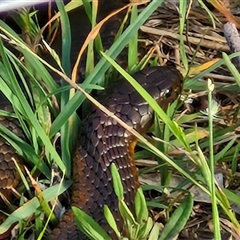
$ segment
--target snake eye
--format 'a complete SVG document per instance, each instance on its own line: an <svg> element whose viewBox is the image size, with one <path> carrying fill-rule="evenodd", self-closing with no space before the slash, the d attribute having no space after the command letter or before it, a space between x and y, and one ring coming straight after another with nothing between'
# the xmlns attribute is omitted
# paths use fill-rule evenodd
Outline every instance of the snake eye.
<svg viewBox="0 0 240 240"><path fill-rule="evenodd" d="M163 97L168 98L172 96L172 88L171 87L167 89L163 92Z"/></svg>

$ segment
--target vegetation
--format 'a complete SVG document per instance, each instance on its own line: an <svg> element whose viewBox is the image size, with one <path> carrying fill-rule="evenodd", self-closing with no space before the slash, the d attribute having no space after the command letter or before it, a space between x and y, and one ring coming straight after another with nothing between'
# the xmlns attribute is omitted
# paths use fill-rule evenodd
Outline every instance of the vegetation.
<svg viewBox="0 0 240 240"><path fill-rule="evenodd" d="M0 78L1 90L13 106L14 114L1 110L0 115L18 119L27 138L22 139L1 124L0 132L25 160L28 170L26 175L19 167L24 186L18 190L25 193L20 199L19 206L0 227L0 234L4 233L12 224L18 222L18 240L28 237L29 229L35 229L35 235L41 240L49 222L56 223L57 219L52 210L59 205L55 199L71 186L71 181L65 179L71 179L71 163L79 125L81 120L75 112L87 98L91 101L95 100L88 94L93 89L101 90L111 75L110 65L126 78L149 103L156 112L155 124L151 129L155 141L132 130L127 129L139 138L140 150L135 153L136 163L140 168L140 180L143 184L136 197L136 211L133 215L127 208L122 195L121 185L116 169L112 166L116 182L115 190L119 200L119 210L124 218L129 234L123 238L118 231L109 209L105 207L106 217L120 239L175 239L206 237L205 234L213 234L215 239L220 239L227 234L235 237L240 235L238 216L239 210L239 170L238 166L239 144L238 129L239 125L238 108L240 74L230 61L240 53L229 54L219 48L227 49L222 35L222 25L226 20L236 19L220 1L209 0L210 5L206 6L202 1L198 0L198 6L187 5L186 1L180 1L178 12L173 6L163 5L163 1L153 1L143 8L142 12L138 15L139 6L131 6L130 23L126 29L120 28L113 44L94 67L94 56L93 51L94 45L99 53L103 51L99 30L103 22L96 25L97 6L95 0L91 7L87 0L82 2L92 21L94 29L90 34L83 47L88 47L87 55L86 78L81 85L76 84L78 62L71 73L70 59L71 39L66 10L76 7L73 0L65 9L62 1L56 1L58 12L53 19L60 16L63 35L61 60L45 39L50 39L58 26L57 22L49 22L49 35L43 38L34 9L21 9L13 17L20 27L23 33L21 37L3 21L0 21ZM129 43L128 72L132 73L147 65L166 64L174 63L184 76L183 95L169 107L166 114L153 100L125 71L113 61ZM93 222L79 209L74 209L80 228L90 231L92 239L101 239L102 231L94 222L91 228L88 224ZM52 66L38 55L37 45L43 44L59 64L58 68ZM148 26L140 28L149 36L140 38L137 31L156 9L160 14L148 21ZM151 43L146 55L138 57L139 43ZM194 111L189 110L184 103L192 98L200 102L200 110L193 105L188 104ZM49 69L61 76L61 87L56 83ZM56 171L61 173L57 183L53 182ZM157 24L154 34L149 34L153 23ZM43 213L48 217L48 221L42 221ZM100 103L94 102L99 108L104 109ZM47 205L52 199L53 207ZM180 179L173 185L173 179ZM203 107L203 102L207 102L207 107ZM60 152L57 147L60 142L61 148ZM223 180L218 182L217 175ZM216 10L210 10L212 4ZM79 53L80 60L83 49Z"/></svg>

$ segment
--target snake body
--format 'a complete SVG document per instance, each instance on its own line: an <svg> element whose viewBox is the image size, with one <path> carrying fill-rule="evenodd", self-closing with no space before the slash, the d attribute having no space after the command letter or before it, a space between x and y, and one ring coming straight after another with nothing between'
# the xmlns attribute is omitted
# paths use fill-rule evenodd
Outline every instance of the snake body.
<svg viewBox="0 0 240 240"><path fill-rule="evenodd" d="M96 107L83 124L78 146L73 163L73 179L72 196L71 201L72 205L80 208L95 219L99 224L105 228L113 239L117 238L108 227L104 218L103 211L103 206L106 205L111 209L118 224L120 226L121 218L118 212L118 201L113 189L110 167L111 163L115 163L119 171L124 189L124 198L130 209L134 210L134 201L136 192L139 186L137 171L133 158L134 148L137 139L113 119L97 108ZM142 134L150 127L153 121L153 111L149 105L129 83L125 79L120 79L97 98L101 103L128 125ZM163 109L167 108L168 104L175 100L179 95L181 88L182 76L179 71L172 67L149 67L132 75L151 95ZM63 216L63 220L47 239L87 239L77 229L74 222L72 211L70 210Z"/></svg>
<svg viewBox="0 0 240 240"><path fill-rule="evenodd" d="M16 187L18 186L21 179L19 175L15 165L13 159L15 159L17 164L21 166L23 161L21 157L17 154L16 150L2 137L0 137L0 203L2 207L5 204L1 203L1 199L7 199L8 201L12 199L13 192ZM0 124L3 125L15 134L23 138L24 136L23 132L19 125L19 123L17 120L12 118L0 117ZM7 111L12 111L11 107L2 94L0 94L0 109ZM0 222L1 224L1 219Z"/></svg>
<svg viewBox="0 0 240 240"><path fill-rule="evenodd" d="M71 206L75 206L80 208L95 219L108 233L112 239L116 239L116 237L109 227L105 220L103 213L103 206L106 205L110 208L117 222L120 231L124 230L121 224L121 218L118 212L118 201L113 189L110 168L111 163L115 163L119 171L122 181L124 189L124 198L130 209L134 211L134 198L139 185L137 169L133 160L134 149L137 139L129 132L110 117L97 108L95 108L83 123L77 145L78 145L73 162L73 185L71 189ZM107 108L131 127L143 135L151 125L153 121L153 111L149 105L129 83L124 79L120 78L98 96L98 100ZM181 90L182 76L176 68L172 67L148 67L132 75L151 95L164 110L169 104L177 98ZM10 188L14 188L18 185L19 179L14 163L10 160L12 156L18 159L15 150L2 138L0 138L0 194L6 194L6 189ZM45 238L62 240L66 239L79 240L89 239L77 229L72 211L69 210L64 214L60 224ZM16 121L10 121L10 119L2 118L0 122L12 130L17 131L19 136L23 134ZM104 0L102 0L100 7L103 6ZM4 100L0 103L4 104Z"/></svg>

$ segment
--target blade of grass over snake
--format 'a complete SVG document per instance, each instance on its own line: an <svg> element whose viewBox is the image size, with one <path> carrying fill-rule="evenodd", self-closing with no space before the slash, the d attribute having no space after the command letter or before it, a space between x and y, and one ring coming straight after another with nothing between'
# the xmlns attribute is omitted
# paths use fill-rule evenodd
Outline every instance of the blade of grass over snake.
<svg viewBox="0 0 240 240"><path fill-rule="evenodd" d="M108 56L104 53L102 53L105 58L112 64L127 81L129 81L129 82L149 104L152 108L157 114L164 122L169 128L176 137L182 144L182 145L191 152L190 147L188 143L185 138L183 138L182 134L179 134L179 129L167 115L157 103L145 89L132 77L126 72L115 62Z"/></svg>
<svg viewBox="0 0 240 240"><path fill-rule="evenodd" d="M137 32L140 27L157 8L162 4L163 0L158 1L152 1L139 15L134 23L127 27L127 28L115 43L111 47L107 52L108 56L113 57L111 58L116 58L132 37ZM70 113L69 109L72 109L74 112L84 100L85 96L81 93L77 92L74 96L68 103L52 124L50 132L50 137L56 134L60 127L64 124L71 114ZM102 58L96 66L91 74L85 79L84 83L89 83L96 84L102 77L109 67L110 66L106 59Z"/></svg>

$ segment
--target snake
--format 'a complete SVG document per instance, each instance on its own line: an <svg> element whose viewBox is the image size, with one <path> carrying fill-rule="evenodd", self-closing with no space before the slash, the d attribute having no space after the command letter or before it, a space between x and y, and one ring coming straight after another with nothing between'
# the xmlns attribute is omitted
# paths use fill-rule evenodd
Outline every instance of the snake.
<svg viewBox="0 0 240 240"><path fill-rule="evenodd" d="M103 227L112 239L117 239L117 237L104 218L103 210L103 206L107 205L112 212L120 231L124 233L124 228L122 224L122 219L118 210L118 200L113 187L111 171L110 169L111 163L115 163L121 177L124 191L124 199L131 211L134 211L134 201L137 190L140 186L138 178L138 171L134 161L134 149L137 142L137 138L112 118L98 108L93 105L93 109L83 121L77 143L76 151L73 160L73 171L72 176L73 184L71 188L71 205L79 208L92 217L99 225ZM154 112L150 106L128 81L120 77L97 96L97 100L104 106L133 129L144 135L153 123L154 117ZM147 67L133 74L133 78L153 97L163 110L167 109L168 105L174 101L179 97L181 90L183 78L181 73L173 66L157 66L153 67ZM22 159L17 157L16 153L12 146L1 137L0 142L0 193L6 192L5 190L9 188L15 188L19 183L20 179L11 158L15 153L15 158L21 163ZM45 238L51 240L56 239L60 240L67 239L75 240L79 239L84 240L89 238L77 228L74 215L71 208L64 213L59 225L52 230ZM21 136L23 134L17 121L10 121L9 118L1 117L0 123L6 126ZM3 100L0 105L5 108Z"/></svg>

